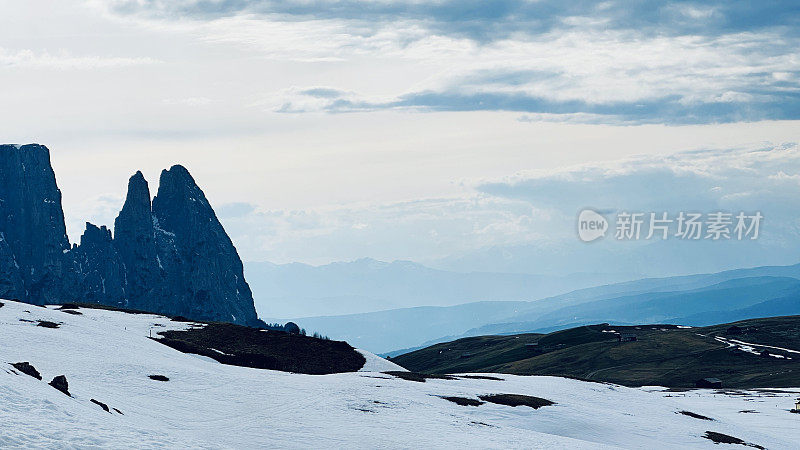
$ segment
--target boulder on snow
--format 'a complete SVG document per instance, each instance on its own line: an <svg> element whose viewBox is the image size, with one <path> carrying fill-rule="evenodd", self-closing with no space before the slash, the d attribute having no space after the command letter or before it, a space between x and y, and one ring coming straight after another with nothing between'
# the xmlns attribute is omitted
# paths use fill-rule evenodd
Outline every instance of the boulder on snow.
<svg viewBox="0 0 800 450"><path fill-rule="evenodd" d="M49 384L56 389L67 395L71 397L71 395L68 390L68 383L65 375L59 375L54 378Z"/></svg>
<svg viewBox="0 0 800 450"><path fill-rule="evenodd" d="M95 399L90 399L91 402L98 405L99 406L104 410L110 413L110 409L109 409L108 405Z"/></svg>
<svg viewBox="0 0 800 450"><path fill-rule="evenodd" d="M16 369L21 372L37 379L42 380L40 373L28 362L19 362L11 364Z"/></svg>
<svg viewBox="0 0 800 450"><path fill-rule="evenodd" d="M164 382L169 381L169 378L163 375L156 374L154 375L149 375L149 378L156 381L162 381Z"/></svg>
<svg viewBox="0 0 800 450"><path fill-rule="evenodd" d="M284 331L291 334L300 334L300 328L296 323L292 322L289 322L284 325Z"/></svg>
<svg viewBox="0 0 800 450"><path fill-rule="evenodd" d="M37 326L41 327L48 328L56 329L60 327L60 325L61 324L50 321L44 320L38 320Z"/></svg>

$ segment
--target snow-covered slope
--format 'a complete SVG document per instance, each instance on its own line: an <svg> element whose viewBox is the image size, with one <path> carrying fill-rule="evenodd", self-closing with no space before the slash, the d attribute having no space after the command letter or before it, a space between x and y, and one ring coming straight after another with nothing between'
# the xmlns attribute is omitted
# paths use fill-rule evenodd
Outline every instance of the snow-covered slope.
<svg viewBox="0 0 800 450"><path fill-rule="evenodd" d="M406 369L392 362L378 356L370 352L360 349L355 349L363 355L366 361L360 372L374 372L397 371L407 371Z"/></svg>
<svg viewBox="0 0 800 450"><path fill-rule="evenodd" d="M480 379L429 380L423 383L404 380L378 372L360 372L315 376L229 366L182 353L148 339L149 333L192 326L157 316L84 309L78 315L3 300L0 317L0 447L91 447L324 448L425 447L432 448L477 447L500 448L688 448L720 448L702 437L707 430L726 434L769 448L793 448L800 442L800 415L788 412L800 390L776 392L754 391L723 394L710 391L669 392L659 388L636 389L550 377L499 376L503 381ZM557 403L537 410L486 403L478 407L460 406L438 396L474 397L494 393L526 394L546 398ZM42 374L43 382L17 371L10 364L27 360ZM47 384L54 376L65 374L73 397L68 397ZM392 363L367 355L367 370L391 370ZM37 326L37 319L61 323L58 329ZM685 410L715 419L710 422L678 413ZM89 400L95 399L121 411L107 412ZM170 381L153 381L148 375L165 375Z"/></svg>

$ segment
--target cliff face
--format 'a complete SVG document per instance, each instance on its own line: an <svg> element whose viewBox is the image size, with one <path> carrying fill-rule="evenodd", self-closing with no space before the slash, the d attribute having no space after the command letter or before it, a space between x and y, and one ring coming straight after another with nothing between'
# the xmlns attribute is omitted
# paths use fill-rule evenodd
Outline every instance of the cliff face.
<svg viewBox="0 0 800 450"><path fill-rule="evenodd" d="M21 146L0 145L0 233L3 241L0 246L0 289L8 297L35 304L53 303L60 301L64 252L69 249L61 203L61 193L56 185L55 175L51 167L48 148L40 145L33 144Z"/></svg>
<svg viewBox="0 0 800 450"><path fill-rule="evenodd" d="M80 244L69 253L70 258L67 263L72 262L72 270L68 272L65 283L64 297L70 297L70 301L79 302L99 303L119 307L127 307L125 267L113 243L111 231L104 226L99 227L87 222L85 231L81 238Z"/></svg>
<svg viewBox="0 0 800 450"><path fill-rule="evenodd" d="M173 300L167 296L168 292L164 290L165 273L160 263L155 239L149 187L141 172L137 172L129 181L126 199L122 209L115 221L115 236L114 245L125 267L127 299L129 308L150 311L168 312Z"/></svg>
<svg viewBox="0 0 800 450"><path fill-rule="evenodd" d="M168 286L176 301L184 309L178 314L212 320L247 323L254 323L257 319L249 286L244 279L242 263L234 246L215 214L204 194L184 167L177 165L161 173L158 192L152 203L152 210L161 260L167 264Z"/></svg>
<svg viewBox="0 0 800 450"><path fill-rule="evenodd" d="M257 326L263 324L257 318L250 289L244 278L242 264L237 252L202 191L184 167L176 166L162 172L158 193L151 205L149 186L140 171L130 178L126 200L115 222L113 238L109 229L88 223L80 244L70 248L65 229L61 198L50 163L48 148L37 145L16 146L3 144L0 148L0 298L16 299L35 304L74 302L92 302L202 320L221 321Z"/></svg>

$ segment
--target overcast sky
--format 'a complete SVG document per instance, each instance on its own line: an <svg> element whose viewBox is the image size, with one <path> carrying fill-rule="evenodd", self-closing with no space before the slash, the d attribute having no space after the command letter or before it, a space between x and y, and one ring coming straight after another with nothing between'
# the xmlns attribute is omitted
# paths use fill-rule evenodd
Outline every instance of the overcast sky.
<svg viewBox="0 0 800 450"><path fill-rule="evenodd" d="M85 220L111 225L122 203L128 177L141 168L155 192L159 170L179 162L187 167L204 190L246 261L321 263L365 257L433 262L475 252L574 238L574 219L578 208L746 208L772 211L772 242L798 241L800 182L800 15L797 2L631 1L315 0L261 1L237 0L0 0L0 137L7 143L39 142L51 149L72 241L78 240Z"/></svg>

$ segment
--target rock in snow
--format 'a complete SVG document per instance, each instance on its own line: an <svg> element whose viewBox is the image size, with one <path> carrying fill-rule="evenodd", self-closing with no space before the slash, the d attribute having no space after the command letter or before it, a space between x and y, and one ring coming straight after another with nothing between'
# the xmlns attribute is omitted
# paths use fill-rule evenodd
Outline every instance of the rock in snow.
<svg viewBox="0 0 800 450"><path fill-rule="evenodd" d="M69 387L68 382L65 375L60 375L53 378L53 380L48 384L68 396L72 396L69 391Z"/></svg>
<svg viewBox="0 0 800 450"><path fill-rule="evenodd" d="M39 380L43 379L42 378L39 372L28 362L20 362L12 364L14 368L23 373Z"/></svg>
<svg viewBox="0 0 800 450"><path fill-rule="evenodd" d="M110 410L107 404L104 403L92 398L90 401L91 402L98 405L99 406L105 411L110 413Z"/></svg>
<svg viewBox="0 0 800 450"><path fill-rule="evenodd" d="M49 150L43 145L31 144L22 146L0 145L0 297L39 305L69 302L86 302L187 317L194 320L222 321L248 325L263 325L257 318L250 289L244 278L242 263L236 250L202 191L185 168L178 165L162 172L158 192L151 204L149 186L140 171L129 180L126 202L115 222L113 237L110 229L88 223L79 245L70 246L66 233L61 197L50 161Z"/></svg>

